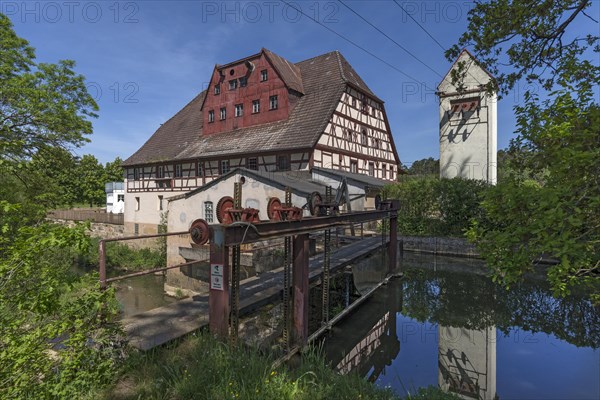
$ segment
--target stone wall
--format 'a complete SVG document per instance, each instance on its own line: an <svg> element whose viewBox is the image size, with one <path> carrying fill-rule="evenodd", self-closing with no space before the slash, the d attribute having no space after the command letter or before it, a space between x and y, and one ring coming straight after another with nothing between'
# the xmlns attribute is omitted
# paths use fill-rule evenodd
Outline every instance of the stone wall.
<svg viewBox="0 0 600 400"><path fill-rule="evenodd" d="M404 236L399 236L400 247L401 251L403 250L426 253L444 255L470 257L479 258L480 256L476 249L476 247L463 238L437 237L426 237Z"/></svg>
<svg viewBox="0 0 600 400"><path fill-rule="evenodd" d="M94 237L102 239L107 239L120 238L124 236L124 225L111 224L103 223L92 222L89 233L91 237ZM69 227L73 227L80 222L76 221L60 219L51 219L52 222L58 223Z"/></svg>

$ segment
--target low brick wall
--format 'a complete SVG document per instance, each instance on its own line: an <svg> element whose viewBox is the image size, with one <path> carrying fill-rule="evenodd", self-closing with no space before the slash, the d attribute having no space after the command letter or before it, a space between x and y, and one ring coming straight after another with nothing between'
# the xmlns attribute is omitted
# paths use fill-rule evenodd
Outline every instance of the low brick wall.
<svg viewBox="0 0 600 400"><path fill-rule="evenodd" d="M427 237L401 236L399 238L400 245L400 249L415 252L444 255L480 258L475 246L463 238L439 237Z"/></svg>
<svg viewBox="0 0 600 400"><path fill-rule="evenodd" d="M80 209L58 210L53 210L47 213L47 218L52 219L80 221L85 221L90 220L98 223L124 225L124 214L117 214L107 213L104 208L91 208L89 209Z"/></svg>

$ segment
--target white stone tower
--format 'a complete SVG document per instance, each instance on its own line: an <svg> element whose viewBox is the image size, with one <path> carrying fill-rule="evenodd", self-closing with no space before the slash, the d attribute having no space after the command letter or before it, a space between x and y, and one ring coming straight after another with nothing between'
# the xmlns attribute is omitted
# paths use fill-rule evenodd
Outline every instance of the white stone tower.
<svg viewBox="0 0 600 400"><path fill-rule="evenodd" d="M444 178L451 178L458 177L482 180L492 184L496 184L497 158L497 95L486 93L486 86L490 81L494 80L493 76L479 65L474 57L465 48L437 88L440 101L440 176ZM452 79L453 75L461 76L460 80L453 84Z"/></svg>

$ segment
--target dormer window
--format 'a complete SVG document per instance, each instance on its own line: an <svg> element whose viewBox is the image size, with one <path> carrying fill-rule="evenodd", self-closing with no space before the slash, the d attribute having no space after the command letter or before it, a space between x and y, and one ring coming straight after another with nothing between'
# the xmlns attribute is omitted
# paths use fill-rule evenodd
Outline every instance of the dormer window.
<svg viewBox="0 0 600 400"><path fill-rule="evenodd" d="M220 84L218 84L214 86L214 93L215 95L219 95L221 91L221 89Z"/></svg>
<svg viewBox="0 0 600 400"><path fill-rule="evenodd" d="M247 78L245 77L240 77L239 79L239 83L240 87L246 87L247 85Z"/></svg>
<svg viewBox="0 0 600 400"><path fill-rule="evenodd" d="M226 109L227 108L223 107L221 108L220 109L220 120L225 120L226 118Z"/></svg>
<svg viewBox="0 0 600 400"><path fill-rule="evenodd" d="M269 97L269 108L270 110L274 110L278 108L278 96L276 95Z"/></svg>
<svg viewBox="0 0 600 400"><path fill-rule="evenodd" d="M235 117L241 117L243 114L243 104L236 104L235 107Z"/></svg>
<svg viewBox="0 0 600 400"><path fill-rule="evenodd" d="M237 89L237 85L238 83L237 79L234 79L229 81L229 90L233 90Z"/></svg>
<svg viewBox="0 0 600 400"><path fill-rule="evenodd" d="M267 81L268 79L268 72L265 68L265 70L261 70L261 81Z"/></svg>
<svg viewBox="0 0 600 400"><path fill-rule="evenodd" d="M214 122L215 115L214 110L209 110L208 115L208 122L210 123Z"/></svg>

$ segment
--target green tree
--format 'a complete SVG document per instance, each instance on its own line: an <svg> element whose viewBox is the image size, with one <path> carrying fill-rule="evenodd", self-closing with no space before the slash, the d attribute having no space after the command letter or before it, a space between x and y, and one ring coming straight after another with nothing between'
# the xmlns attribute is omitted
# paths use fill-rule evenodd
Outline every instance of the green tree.
<svg viewBox="0 0 600 400"><path fill-rule="evenodd" d="M431 157L428 158L414 161L408 170L409 175L432 175L439 176L440 171L439 166L439 159L435 159Z"/></svg>
<svg viewBox="0 0 600 400"><path fill-rule="evenodd" d="M0 323L0 398L5 399L19 399L80 398L92 388L111 379L118 359L115 345L119 331L110 322L115 312L113 291L99 291L97 276L73 274L73 258L85 252L90 242L83 225L72 229L42 221L46 208L73 200L75 193L62 197L69 182L73 181L76 162L69 150L86 142L92 128L89 118L94 117L97 106L86 90L83 77L74 73L72 61L61 61L56 64L36 64L34 51L25 40L16 35L8 18L0 13Z"/></svg>
<svg viewBox="0 0 600 400"><path fill-rule="evenodd" d="M105 184L108 178L106 176L104 168L100 162L92 155L86 154L80 160L77 167L79 188L81 197L79 198L86 202L91 207L95 205L100 205L104 204L106 200L105 193Z"/></svg>
<svg viewBox="0 0 600 400"><path fill-rule="evenodd" d="M105 178L106 182L122 182L124 179L124 175L122 165L121 167L123 161L120 157L116 157L112 162L107 162L104 167L106 176Z"/></svg>
<svg viewBox="0 0 600 400"><path fill-rule="evenodd" d="M86 89L84 77L73 72L75 62L68 60L62 60L55 64L43 63L35 63L35 51L26 40L17 36L9 19L0 13L0 166L2 175L18 175L21 180L26 181L29 177L22 168L24 163L35 156L42 158L52 158L53 154L52 150L56 148L70 149L82 145L88 140L85 136L92 133L92 125L88 118L96 117L97 105Z"/></svg>
<svg viewBox="0 0 600 400"><path fill-rule="evenodd" d="M555 294L567 295L575 286L584 285L589 287L594 298L600 301L600 256L598 250L600 239L600 128L599 105L594 96L600 80L600 66L597 62L600 51L596 30L587 34L575 31L575 22L589 17L587 10L593 3L589 0L542 1L538 2L497 0L483 3L478 2L470 12L468 30L447 54L452 60L462 46L472 46L480 62L497 77L496 86L500 93L508 93L520 80L540 84L545 91L540 94L526 92L522 105L515 107L517 130L509 151L516 156L511 162L517 172L503 178L495 188L489 190L483 203L486 213L471 229L469 237L476 242L494 273L494 278L507 285L514 284L544 253L559 260L559 264L548 269L548 276Z"/></svg>

